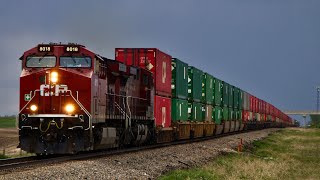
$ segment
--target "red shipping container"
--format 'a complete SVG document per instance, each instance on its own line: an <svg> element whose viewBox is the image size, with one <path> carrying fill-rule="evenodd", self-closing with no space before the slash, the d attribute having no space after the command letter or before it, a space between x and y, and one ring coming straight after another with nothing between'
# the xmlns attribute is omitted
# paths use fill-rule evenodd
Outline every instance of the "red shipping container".
<svg viewBox="0 0 320 180"><path fill-rule="evenodd" d="M260 99L258 99L258 111L261 115L263 110L262 105L262 100Z"/></svg>
<svg viewBox="0 0 320 180"><path fill-rule="evenodd" d="M279 111L276 107L275 110L275 117L280 118L279 114L280 116Z"/></svg>
<svg viewBox="0 0 320 180"><path fill-rule="evenodd" d="M248 111L243 110L242 117L242 118L244 122L249 121L249 116L250 116Z"/></svg>
<svg viewBox="0 0 320 180"><path fill-rule="evenodd" d="M246 111L244 110L242 110L242 121L245 122L246 120L246 113L245 115Z"/></svg>
<svg viewBox="0 0 320 180"><path fill-rule="evenodd" d="M158 96L156 95L154 99L154 113L156 124L156 126L165 127L163 128L170 127L171 123L171 99L166 97Z"/></svg>
<svg viewBox="0 0 320 180"><path fill-rule="evenodd" d="M276 115L274 113L274 106L270 104L270 112L271 116L272 116Z"/></svg>
<svg viewBox="0 0 320 180"><path fill-rule="evenodd" d="M115 60L119 61L127 65L132 66L139 66L139 61L136 53L135 52L135 48L116 48L115 51Z"/></svg>
<svg viewBox="0 0 320 180"><path fill-rule="evenodd" d="M253 112L254 112L255 107L254 103L255 104L254 98L251 94L250 97L250 111Z"/></svg>
<svg viewBox="0 0 320 180"><path fill-rule="evenodd" d="M258 105L259 105L257 97L253 97L253 112L255 112L255 114L258 110Z"/></svg>
<svg viewBox="0 0 320 180"><path fill-rule="evenodd" d="M259 99L256 97L254 98L255 102L255 111L254 112L258 113L259 111Z"/></svg>
<svg viewBox="0 0 320 180"><path fill-rule="evenodd" d="M154 74L155 82L155 88L156 94L162 96L171 97L171 80L172 76L171 65L171 61L172 57L155 48L115 48L115 59L128 65L138 66L142 68L146 69L150 71Z"/></svg>

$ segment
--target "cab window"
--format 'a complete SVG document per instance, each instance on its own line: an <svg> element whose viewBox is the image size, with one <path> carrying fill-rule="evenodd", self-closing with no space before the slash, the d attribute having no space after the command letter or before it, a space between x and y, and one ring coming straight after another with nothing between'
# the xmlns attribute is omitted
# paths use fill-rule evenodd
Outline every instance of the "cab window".
<svg viewBox="0 0 320 180"><path fill-rule="evenodd" d="M91 58L89 57L60 57L60 67L75 68L90 68L91 66Z"/></svg>
<svg viewBox="0 0 320 180"><path fill-rule="evenodd" d="M55 67L56 65L56 57L54 56L43 56L45 57L38 56L40 57L34 56L29 56L28 58L27 56L26 63L26 67L37 68L51 67Z"/></svg>

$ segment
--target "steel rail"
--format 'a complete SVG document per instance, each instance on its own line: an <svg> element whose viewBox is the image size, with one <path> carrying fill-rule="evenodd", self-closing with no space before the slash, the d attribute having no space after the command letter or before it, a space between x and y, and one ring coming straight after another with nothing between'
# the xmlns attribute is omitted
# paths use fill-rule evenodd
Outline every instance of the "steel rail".
<svg viewBox="0 0 320 180"><path fill-rule="evenodd" d="M13 169L18 170L16 169L21 169L31 167L42 164L48 165L49 164L53 164L76 160L96 159L97 158L128 153L165 147L192 143L210 140L224 137L232 135L247 133L250 132L263 130L261 129L257 130L250 130L230 132L229 133L197 138L191 139L180 140L171 142L156 144L148 145L133 147L125 148L121 149L117 148L105 150L86 152L80 153L75 155L49 156L39 156L41 157L34 156L19 158L15 158L0 160L0 175L5 174L9 171Z"/></svg>

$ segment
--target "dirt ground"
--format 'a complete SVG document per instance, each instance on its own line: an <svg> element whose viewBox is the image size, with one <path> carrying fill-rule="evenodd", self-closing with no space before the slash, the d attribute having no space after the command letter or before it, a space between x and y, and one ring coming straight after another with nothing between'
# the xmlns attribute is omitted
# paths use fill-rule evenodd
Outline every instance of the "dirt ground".
<svg viewBox="0 0 320 180"><path fill-rule="evenodd" d="M5 155L13 155L19 153L20 149L17 148L17 147L19 143L18 134L18 130L15 128L0 128L0 154L2 154L5 152ZM5 148L5 151L4 150Z"/></svg>
<svg viewBox="0 0 320 180"><path fill-rule="evenodd" d="M278 131L280 129L265 129L265 130L249 132L200 142L172 146L129 153L86 160L76 161L72 161L45 166L33 167L33 168L0 175L0 179L46 179L44 180L53 179L157 179L160 175L172 170L196 167L200 166L209 162L220 155L231 152L237 152L233 150L239 145L242 138L244 144L248 144L266 137L271 133Z"/></svg>

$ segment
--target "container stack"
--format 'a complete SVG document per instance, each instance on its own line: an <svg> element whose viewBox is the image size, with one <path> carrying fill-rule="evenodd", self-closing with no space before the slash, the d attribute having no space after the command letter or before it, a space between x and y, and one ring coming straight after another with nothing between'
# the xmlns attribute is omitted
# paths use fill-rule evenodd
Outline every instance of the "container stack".
<svg viewBox="0 0 320 180"><path fill-rule="evenodd" d="M204 134L205 136L209 136L213 135L215 129L215 125L213 121L212 115L213 109L213 104L214 98L213 94L214 84L214 80L213 76L207 73L203 73L202 78L202 96L201 100L202 104L202 118L204 122Z"/></svg>
<svg viewBox="0 0 320 180"><path fill-rule="evenodd" d="M137 66L148 70L153 73L154 79L154 114L156 125L159 128L169 128L171 125L171 80L172 76L171 67L171 61L172 57L155 48L115 48L115 59L126 64L132 66ZM149 91L146 88L145 91ZM146 78L144 77L138 77L141 78Z"/></svg>
<svg viewBox="0 0 320 180"><path fill-rule="evenodd" d="M216 78L214 78L213 98L213 110L212 117L215 123L215 134L221 134L223 130L222 118L223 118L222 112L223 112L221 107L222 105L222 81Z"/></svg>
<svg viewBox="0 0 320 180"><path fill-rule="evenodd" d="M229 109L228 110L229 114L230 128L230 132L234 132L235 130L235 117L234 96L234 91L235 87L229 84L229 88L228 91L229 89L228 96L229 96L228 99L229 103L228 105Z"/></svg>
<svg viewBox="0 0 320 180"><path fill-rule="evenodd" d="M178 136L179 139L187 139L194 137L210 136L214 134L226 133L245 129L255 129L265 127L269 122L278 126L284 125L290 121L290 118L270 104L232 85L194 67L176 58L170 56L155 48L116 48L115 55L116 60L126 65L130 66L130 72L136 72L131 74L129 78L137 80L142 84L151 86L140 86L124 93L128 96L133 96L136 94L149 102L148 109L150 120L154 117L156 128L166 131L171 131L168 137L173 137L173 134ZM133 81L125 86L129 89L135 85ZM154 78L150 78L150 74L151 72ZM162 136L166 139L166 133ZM154 108L153 112L149 109Z"/></svg>
<svg viewBox="0 0 320 180"><path fill-rule="evenodd" d="M238 110L238 114L237 119L239 123L239 129L241 132L244 128L243 116L243 110L244 106L243 108L244 95L244 91L239 88L238 89L239 90L238 92L239 100L238 105L239 109Z"/></svg>
<svg viewBox="0 0 320 180"><path fill-rule="evenodd" d="M222 81L222 112L223 116L222 117L222 122L224 125L223 131L224 133L228 133L230 130L230 121L229 104L229 84L224 81Z"/></svg>
<svg viewBox="0 0 320 180"><path fill-rule="evenodd" d="M203 135L203 116L202 118L203 112L203 104L201 103L202 97L202 80L203 72L200 70L192 66L189 66L188 69L188 118L191 122L192 124L191 128L193 132L192 136L197 137L199 137Z"/></svg>
<svg viewBox="0 0 320 180"><path fill-rule="evenodd" d="M235 126L234 131L239 131L240 127L240 121L239 123L240 117L240 112L239 114L240 110L239 110L240 108L239 107L240 89L236 87L234 87L234 92L233 90L234 95L233 98L234 112L234 116Z"/></svg>
<svg viewBox="0 0 320 180"><path fill-rule="evenodd" d="M176 58L173 58L171 63L172 77L171 83L172 99L172 121L175 122L186 122L188 119L188 72L187 74L188 68L188 64L185 63Z"/></svg>
<svg viewBox="0 0 320 180"><path fill-rule="evenodd" d="M188 64L176 58L173 58L171 62L172 80L171 78L172 104L172 110L171 112L172 122L178 129L178 133L179 139L187 139L190 137L190 133L191 125L188 120L189 120L188 111Z"/></svg>

